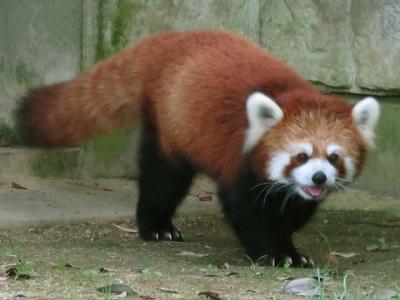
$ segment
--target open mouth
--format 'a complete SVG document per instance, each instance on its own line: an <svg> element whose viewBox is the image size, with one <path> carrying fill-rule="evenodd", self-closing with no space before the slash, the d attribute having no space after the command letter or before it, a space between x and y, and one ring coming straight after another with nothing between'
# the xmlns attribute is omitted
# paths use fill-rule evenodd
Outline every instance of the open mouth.
<svg viewBox="0 0 400 300"><path fill-rule="evenodd" d="M324 191L324 188L319 186L303 186L302 188L305 193L310 196L314 198L321 196Z"/></svg>

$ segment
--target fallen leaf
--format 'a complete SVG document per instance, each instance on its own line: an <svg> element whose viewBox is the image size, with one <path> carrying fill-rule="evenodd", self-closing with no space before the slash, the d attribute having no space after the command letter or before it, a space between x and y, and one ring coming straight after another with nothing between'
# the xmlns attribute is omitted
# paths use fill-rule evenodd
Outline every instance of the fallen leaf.
<svg viewBox="0 0 400 300"><path fill-rule="evenodd" d="M388 289L377 292L373 297L373 299L385 300L387 299L396 298L400 295L397 291L389 289Z"/></svg>
<svg viewBox="0 0 400 300"><path fill-rule="evenodd" d="M366 250L369 251L385 251L389 250L390 246L386 241L384 237L377 240L378 242L374 244L372 244L366 247Z"/></svg>
<svg viewBox="0 0 400 300"><path fill-rule="evenodd" d="M108 272L112 273L117 272L119 271L116 269L104 267L103 267L99 269L99 272L102 273L110 273Z"/></svg>
<svg viewBox="0 0 400 300"><path fill-rule="evenodd" d="M219 300L221 299L218 293L210 291L203 291L196 294L199 296L206 296L208 298L215 300Z"/></svg>
<svg viewBox="0 0 400 300"><path fill-rule="evenodd" d="M182 251L178 253L175 255L180 256L185 256L200 257L198 258L205 257L206 257L210 254L205 254L197 253L189 251Z"/></svg>
<svg viewBox="0 0 400 300"><path fill-rule="evenodd" d="M230 267L230 266L226 261L225 263L217 265L218 268L221 269L229 269Z"/></svg>
<svg viewBox="0 0 400 300"><path fill-rule="evenodd" d="M353 252L345 253L332 251L330 254L330 255L337 256L344 258L350 258L360 255L357 253Z"/></svg>
<svg viewBox="0 0 400 300"><path fill-rule="evenodd" d="M15 265L13 266L8 268L2 275L2 277L8 278L12 278L15 280L31 279L32 277L31 275L23 273L19 273L17 265Z"/></svg>
<svg viewBox="0 0 400 300"><path fill-rule="evenodd" d="M67 262L64 264L65 269L66 268L76 269L80 269L80 268L71 264Z"/></svg>
<svg viewBox="0 0 400 300"><path fill-rule="evenodd" d="M295 279L288 282L284 288L283 292L290 294L294 294L309 297L314 296L318 296L320 295L320 291L319 284L318 280L314 278L298 278L300 279Z"/></svg>
<svg viewBox="0 0 400 300"><path fill-rule="evenodd" d="M366 250L370 252L379 250L379 246L377 244L373 244L368 246L367 245Z"/></svg>
<svg viewBox="0 0 400 300"><path fill-rule="evenodd" d="M199 196L198 198L199 200L204 202L208 202L213 200L213 197L210 195L206 195L204 196Z"/></svg>
<svg viewBox="0 0 400 300"><path fill-rule="evenodd" d="M293 280L294 278L290 276L278 276L276 279L280 281Z"/></svg>
<svg viewBox="0 0 400 300"><path fill-rule="evenodd" d="M136 291L133 290L128 286L124 284L113 284L106 286L95 289L100 292L107 293L119 294L126 293L126 295L138 295Z"/></svg>
<svg viewBox="0 0 400 300"><path fill-rule="evenodd" d="M126 298L128 296L127 291L125 291L121 293L116 296L118 298Z"/></svg>
<svg viewBox="0 0 400 300"><path fill-rule="evenodd" d="M113 223L112 225L121 230L126 232L133 233L138 233L138 230L137 229L129 228L119 225Z"/></svg>
<svg viewBox="0 0 400 300"><path fill-rule="evenodd" d="M15 189L27 190L28 188L25 187L17 183L13 182L12 181L11 187Z"/></svg>
<svg viewBox="0 0 400 300"><path fill-rule="evenodd" d="M175 294L179 294L181 293L175 290L165 288L159 287L161 288L157 288L157 290L162 291L160 292Z"/></svg>

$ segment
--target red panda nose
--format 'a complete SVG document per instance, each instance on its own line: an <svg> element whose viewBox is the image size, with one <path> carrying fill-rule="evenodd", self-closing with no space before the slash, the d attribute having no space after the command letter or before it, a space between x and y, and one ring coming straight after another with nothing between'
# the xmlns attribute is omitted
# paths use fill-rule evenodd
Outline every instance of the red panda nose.
<svg viewBox="0 0 400 300"><path fill-rule="evenodd" d="M325 183L327 179L327 177L324 172L320 171L317 172L313 175L311 179L312 179L313 183L317 185L321 185Z"/></svg>

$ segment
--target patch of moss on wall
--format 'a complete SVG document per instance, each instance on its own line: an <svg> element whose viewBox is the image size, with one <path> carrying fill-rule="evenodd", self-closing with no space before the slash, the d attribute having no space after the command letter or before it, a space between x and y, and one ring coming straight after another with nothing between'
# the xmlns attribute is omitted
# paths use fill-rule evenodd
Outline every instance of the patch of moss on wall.
<svg viewBox="0 0 400 300"><path fill-rule="evenodd" d="M10 126L5 122L4 121L0 121L0 147L18 146L23 144L21 138L15 129Z"/></svg>
<svg viewBox="0 0 400 300"><path fill-rule="evenodd" d="M17 83L23 86L28 87L32 87L38 85L43 82L43 77L39 74L36 72L24 62L20 62L16 65L15 72L15 76Z"/></svg>
<svg viewBox="0 0 400 300"><path fill-rule="evenodd" d="M124 154L128 146L132 136L132 129L124 129L116 132L111 135L103 136L96 138L94 141L90 143L90 150L95 157L96 161L104 165L114 164L116 158ZM84 147L87 149L89 147Z"/></svg>
<svg viewBox="0 0 400 300"><path fill-rule="evenodd" d="M98 42L96 57L97 61L101 60L126 47L129 43L129 27L132 23L138 5L133 0L118 0L112 3L108 0L102 0L100 4L100 20Z"/></svg>
<svg viewBox="0 0 400 300"><path fill-rule="evenodd" d="M81 156L81 149L72 149L70 150L61 150L47 151L41 154L31 163L31 167L33 175L35 176L47 178L60 178L58 177L76 178L80 177L82 169Z"/></svg>

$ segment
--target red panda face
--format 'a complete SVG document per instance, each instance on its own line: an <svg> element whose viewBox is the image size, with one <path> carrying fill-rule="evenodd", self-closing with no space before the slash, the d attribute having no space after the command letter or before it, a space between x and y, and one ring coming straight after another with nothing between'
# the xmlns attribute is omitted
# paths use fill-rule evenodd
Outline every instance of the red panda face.
<svg viewBox="0 0 400 300"><path fill-rule="evenodd" d="M256 102L252 98L256 94L258 103L262 103L262 97L268 98L262 110L262 116L269 116L268 127L264 132L252 154L255 158L255 168L259 176L267 180L279 183L277 187L284 185L293 193L300 195L305 200L317 200L322 198L330 192L340 190L353 181L360 171L364 160L364 153L368 144L372 144L373 130L379 115L379 107L375 99L369 98L359 102L353 109L349 105L340 102L339 108L327 101L324 105L311 105L294 109L282 110L278 106L278 112L274 111L277 107L268 104L271 99L263 94L255 93L249 99L247 108L249 119L251 115L248 111L253 108L252 114L256 115L254 107ZM250 127L246 133L246 142L252 141L251 136L260 136L261 121L257 122L253 120L248 124L258 124ZM248 104L252 101L254 106ZM245 150L248 149L245 142ZM267 124L266 119L263 124Z"/></svg>
<svg viewBox="0 0 400 300"><path fill-rule="evenodd" d="M305 140L297 142L292 142L285 146L282 150L271 154L271 159L267 164L266 168L267 178L282 183L291 187L293 191L300 195L305 199L317 199L321 198L331 191L340 190L354 179L356 172L357 158L349 155L343 147L337 144L332 143L324 145L317 145L314 143Z"/></svg>

